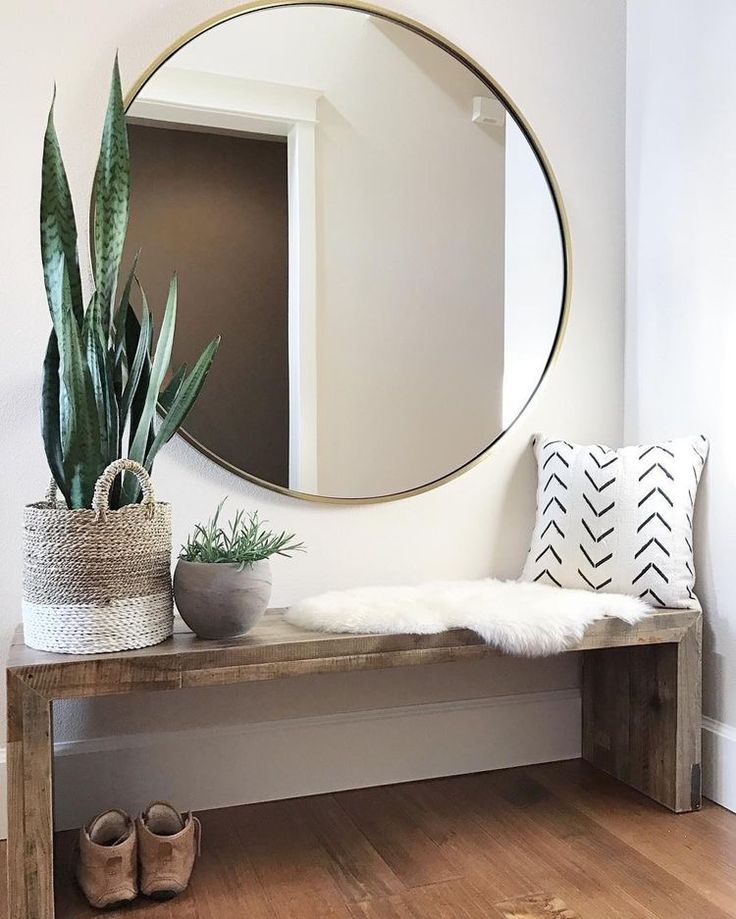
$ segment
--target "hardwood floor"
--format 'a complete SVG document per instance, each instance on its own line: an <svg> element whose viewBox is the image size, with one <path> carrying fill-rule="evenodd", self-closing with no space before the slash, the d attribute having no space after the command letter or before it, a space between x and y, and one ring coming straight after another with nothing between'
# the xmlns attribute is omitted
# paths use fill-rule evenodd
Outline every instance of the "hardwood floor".
<svg viewBox="0 0 736 919"><path fill-rule="evenodd" d="M719 919L736 916L736 816L708 802L700 813L676 816L580 762L576 761L203 812L203 852L188 892L170 903L155 904L142 900L127 909L103 915L152 919L558 919ZM68 879L73 833L58 837L57 916L61 919L85 919L96 915ZM0 907L4 906L5 888L0 882Z"/></svg>

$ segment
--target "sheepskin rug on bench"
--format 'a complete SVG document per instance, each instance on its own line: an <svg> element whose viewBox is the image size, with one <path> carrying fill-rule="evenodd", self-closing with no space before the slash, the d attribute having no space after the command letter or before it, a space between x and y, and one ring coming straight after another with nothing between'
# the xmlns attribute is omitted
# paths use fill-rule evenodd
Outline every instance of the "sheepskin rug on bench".
<svg viewBox="0 0 736 919"><path fill-rule="evenodd" d="M614 617L632 625L651 611L645 602L636 597L560 588L532 583L485 579L472 581L440 581L411 586L372 587L329 592L296 603L286 612L286 619L293 624L311 630L342 633L429 634L460 628L472 629L486 642L509 654L532 657L556 654L576 644L592 622L605 617Z"/></svg>

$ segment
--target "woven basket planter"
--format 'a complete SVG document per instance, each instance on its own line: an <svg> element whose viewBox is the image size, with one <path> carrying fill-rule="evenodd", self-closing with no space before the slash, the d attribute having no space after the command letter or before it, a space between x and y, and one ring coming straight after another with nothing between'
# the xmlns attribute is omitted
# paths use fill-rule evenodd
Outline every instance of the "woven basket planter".
<svg viewBox="0 0 736 919"><path fill-rule="evenodd" d="M25 644L36 649L55 652L84 654L135 649L157 644L173 634L173 608L171 578L171 517L169 504L156 502L149 475L142 466L124 458L109 465L96 484L91 509L70 510L57 503L55 485L44 502L29 505L24 509L23 578L23 615ZM109 493L116 476L126 469L138 476L143 494L142 503L109 510Z"/></svg>

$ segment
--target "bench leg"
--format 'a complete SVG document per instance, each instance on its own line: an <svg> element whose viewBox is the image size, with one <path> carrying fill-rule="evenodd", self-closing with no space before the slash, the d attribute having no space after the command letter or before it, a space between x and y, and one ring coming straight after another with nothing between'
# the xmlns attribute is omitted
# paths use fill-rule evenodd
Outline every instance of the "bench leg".
<svg viewBox="0 0 736 919"><path fill-rule="evenodd" d="M53 755L51 702L9 672L7 684L8 698L8 890L10 919L54 919L53 865L53 810L52 759Z"/></svg>
<svg viewBox="0 0 736 919"><path fill-rule="evenodd" d="M583 759L676 812L695 811L701 807L702 619L698 620L683 633L679 641L664 644L586 651L583 660Z"/></svg>

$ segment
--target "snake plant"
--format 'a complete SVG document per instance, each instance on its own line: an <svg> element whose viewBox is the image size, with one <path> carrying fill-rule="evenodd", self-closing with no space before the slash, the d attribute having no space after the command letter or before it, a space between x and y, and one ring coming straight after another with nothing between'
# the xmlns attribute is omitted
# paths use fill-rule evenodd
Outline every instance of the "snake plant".
<svg viewBox="0 0 736 919"><path fill-rule="evenodd" d="M41 250L47 298L53 324L43 365L42 428L44 446L51 473L69 508L90 508L96 479L110 462L126 454L150 471L156 454L182 424L199 393L219 345L219 337L209 343L191 369L181 365L165 384L170 362L177 311L177 282L173 276L155 349L153 345L153 323L145 295L136 278L137 255L119 291L118 277L128 221L130 179L128 141L117 58L114 67L93 191L94 284L90 296L84 297L79 264L76 221L68 182L54 123L52 102L44 140L40 218ZM113 508L141 500L137 481L128 474L110 496ZM137 315L130 299L135 288L140 289L141 315ZM156 423L157 404L164 410L160 423Z"/></svg>

